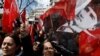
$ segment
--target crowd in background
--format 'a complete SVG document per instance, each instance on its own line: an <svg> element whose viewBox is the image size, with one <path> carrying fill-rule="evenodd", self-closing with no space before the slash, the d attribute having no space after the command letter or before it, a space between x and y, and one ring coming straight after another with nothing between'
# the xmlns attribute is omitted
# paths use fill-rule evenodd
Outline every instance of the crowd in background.
<svg viewBox="0 0 100 56"><path fill-rule="evenodd" d="M99 12L97 15L97 10L95 14L95 11L92 9L95 9L94 5L92 8L91 4L89 5L87 4L89 4L91 0L87 0L84 4L83 3L81 8L81 6L76 8L76 14L73 20L69 20L69 18L67 18L62 15L61 16L61 12L54 13L45 18L44 19L42 23L40 23L40 21L35 22L34 20L32 21L28 21L29 24L27 24L20 22L20 18L15 21L17 22L14 22L13 29L14 30L10 33L8 33L0 32L0 47L1 45L0 52L0 56L100 56L99 51L100 53L100 19L98 18ZM37 18L33 17L37 20L40 20L40 18ZM77 0L79 3L80 1L82 2L81 0ZM2 29L1 25L0 24L0 29ZM76 5L80 5L82 3L80 3ZM7 30L6 27L5 30ZM43 22L43 26L42 24ZM84 2L85 0L83 1Z"/></svg>
<svg viewBox="0 0 100 56"><path fill-rule="evenodd" d="M21 24L21 27L20 27L16 29L11 33L7 34L5 32L4 38L2 39L4 39L1 45L1 49L2 51L0 55L3 56L1 55L6 56L6 55L9 56L16 56L14 55L23 56L62 56L60 55L67 56L65 55L74 56L72 55L76 56L77 54L68 50L61 45L60 44L59 46L57 41L54 41L54 39L50 39L50 37L46 37L45 39L44 33L41 33L40 37L39 34L35 34L34 41L35 42L32 42L31 37L29 33L25 28L27 28L25 26Z"/></svg>

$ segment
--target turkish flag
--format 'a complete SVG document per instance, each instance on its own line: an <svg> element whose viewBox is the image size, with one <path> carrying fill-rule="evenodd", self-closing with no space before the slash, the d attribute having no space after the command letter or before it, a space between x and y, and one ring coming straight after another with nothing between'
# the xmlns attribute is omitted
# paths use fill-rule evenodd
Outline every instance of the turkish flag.
<svg viewBox="0 0 100 56"><path fill-rule="evenodd" d="M19 16L17 5L15 0L5 0L4 3L4 8L3 12L4 10L2 20L2 25L3 31L7 33L11 33L13 29L13 23L15 20L16 18L17 20L18 14Z"/></svg>

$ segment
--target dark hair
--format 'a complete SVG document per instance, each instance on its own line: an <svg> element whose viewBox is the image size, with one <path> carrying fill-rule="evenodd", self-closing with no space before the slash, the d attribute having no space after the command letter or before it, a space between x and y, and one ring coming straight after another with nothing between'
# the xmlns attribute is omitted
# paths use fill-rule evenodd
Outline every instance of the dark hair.
<svg viewBox="0 0 100 56"><path fill-rule="evenodd" d="M19 33L16 31L13 32L9 34L6 34L5 37L9 36L10 37L13 39L16 45L16 46L20 46L21 42L20 43Z"/></svg>
<svg viewBox="0 0 100 56"><path fill-rule="evenodd" d="M16 47L18 47L15 53L15 55L20 53L21 50L20 45L21 47L21 42L19 36L19 32L17 31L15 31L9 34L6 34L5 37L9 36L9 37L13 39L16 45Z"/></svg>

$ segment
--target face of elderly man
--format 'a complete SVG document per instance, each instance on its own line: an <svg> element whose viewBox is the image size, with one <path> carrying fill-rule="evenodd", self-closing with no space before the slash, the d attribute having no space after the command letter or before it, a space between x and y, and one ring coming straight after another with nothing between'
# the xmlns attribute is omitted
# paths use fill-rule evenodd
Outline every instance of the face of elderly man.
<svg viewBox="0 0 100 56"><path fill-rule="evenodd" d="M46 42L45 41L44 46L43 52L44 56L54 56L54 49L50 42Z"/></svg>

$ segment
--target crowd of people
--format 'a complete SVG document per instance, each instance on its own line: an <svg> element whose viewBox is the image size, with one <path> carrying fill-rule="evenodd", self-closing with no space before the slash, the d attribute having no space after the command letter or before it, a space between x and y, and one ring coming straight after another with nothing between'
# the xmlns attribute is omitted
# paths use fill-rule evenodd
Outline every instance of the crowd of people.
<svg viewBox="0 0 100 56"><path fill-rule="evenodd" d="M66 20L66 18L61 15L60 14L59 12L55 13L54 13L51 15L50 15L44 19L42 27L40 27L41 29L39 29L39 26L42 24L33 20L34 21L28 21L29 24L28 25L24 23L20 22L20 19L16 20L17 23L14 22L14 27L12 32L10 33L0 33L0 46L1 44L0 52L0 56L100 56L99 51L100 53L100 24L98 27L98 21L96 13L94 11L91 6L87 6L90 1L92 0L88 0L87 2L82 5L82 9L81 6L76 9L76 13L75 17L72 21ZM39 18L35 18L34 16L35 19L39 20ZM78 4L75 5L79 5L82 3ZM44 28L43 30L42 28L43 26ZM80 1L78 3L81 1L82 0L78 0ZM37 1L39 0L35 0ZM4 36L1 36L2 35Z"/></svg>
<svg viewBox="0 0 100 56"><path fill-rule="evenodd" d="M60 55L66 56L66 54L64 53L66 53L64 48L56 45L58 44L57 41L52 41L48 38L43 38L45 37L41 35L39 39L37 39L32 43L31 37L28 31L24 29L26 28L22 26L20 28L16 29L11 33L9 33L5 34L5 36L1 45L1 51L2 49L0 56L62 56Z"/></svg>

